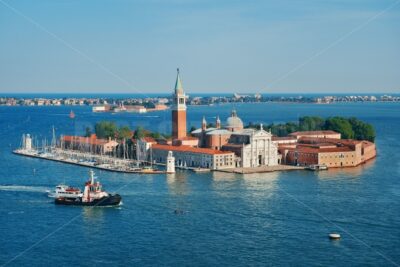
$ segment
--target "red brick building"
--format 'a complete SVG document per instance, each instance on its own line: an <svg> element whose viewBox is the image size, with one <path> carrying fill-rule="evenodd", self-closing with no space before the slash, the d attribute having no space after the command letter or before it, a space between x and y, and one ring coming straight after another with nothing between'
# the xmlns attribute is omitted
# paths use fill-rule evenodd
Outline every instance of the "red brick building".
<svg viewBox="0 0 400 267"><path fill-rule="evenodd" d="M330 130L322 130L318 131L300 131L289 134L289 136L294 137L297 139L304 137L323 138L328 138L339 139L341 138L341 134L337 132Z"/></svg>
<svg viewBox="0 0 400 267"><path fill-rule="evenodd" d="M350 167L359 165L375 157L376 157L376 148L374 143L367 141L362 141L346 139L326 138L302 137L294 144L281 144L278 149L282 157L282 163L286 164L295 165L306 166L318 164L319 165L325 165L328 167Z"/></svg>
<svg viewBox="0 0 400 267"><path fill-rule="evenodd" d="M105 154L110 153L118 146L118 142L115 140L110 139L112 138L106 139L101 139L97 138L96 134L92 134L90 137L76 136L62 136L60 142L61 140L61 147L66 149L77 150L98 154Z"/></svg>

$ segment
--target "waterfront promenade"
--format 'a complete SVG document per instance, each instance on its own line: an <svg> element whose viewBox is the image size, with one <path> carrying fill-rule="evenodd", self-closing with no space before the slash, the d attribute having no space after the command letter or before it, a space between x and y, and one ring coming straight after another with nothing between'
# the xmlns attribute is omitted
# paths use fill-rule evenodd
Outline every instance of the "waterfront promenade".
<svg viewBox="0 0 400 267"><path fill-rule="evenodd" d="M262 166L258 167L240 168L225 169L219 170L218 171L222 172L231 173L244 174L263 173L279 171L303 170L306 168L304 167L299 166L283 165L277 165L275 166Z"/></svg>
<svg viewBox="0 0 400 267"><path fill-rule="evenodd" d="M166 173L166 170L157 170L150 168L148 169L139 167L139 162L131 159L124 159L103 155L91 154L79 151L65 150L58 148L49 148L47 152L40 152L36 150L17 149L12 152L17 155L53 161L86 167L99 169L107 171L125 173L155 174ZM302 170L306 169L304 167L285 165L278 165L276 166L265 166L246 168L240 168L222 169L217 171L228 173L246 174L257 173L262 173L279 171ZM198 173L211 171L210 169L198 168L179 166L175 166L175 168L193 171ZM165 164L159 163L152 163L155 165L165 167Z"/></svg>

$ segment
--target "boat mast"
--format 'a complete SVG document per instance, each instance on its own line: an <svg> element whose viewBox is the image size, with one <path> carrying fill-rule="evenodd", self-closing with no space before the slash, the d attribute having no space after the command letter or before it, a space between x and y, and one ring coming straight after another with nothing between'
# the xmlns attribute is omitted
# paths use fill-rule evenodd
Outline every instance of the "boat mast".
<svg viewBox="0 0 400 267"><path fill-rule="evenodd" d="M151 168L153 164L152 153L152 147L150 147L150 164Z"/></svg>
<svg viewBox="0 0 400 267"><path fill-rule="evenodd" d="M22 143L21 148L25 148L26 147L25 134L23 134L22 137Z"/></svg>
<svg viewBox="0 0 400 267"><path fill-rule="evenodd" d="M52 138L51 145L53 149L56 147L56 137L55 128L53 124L52 131Z"/></svg>

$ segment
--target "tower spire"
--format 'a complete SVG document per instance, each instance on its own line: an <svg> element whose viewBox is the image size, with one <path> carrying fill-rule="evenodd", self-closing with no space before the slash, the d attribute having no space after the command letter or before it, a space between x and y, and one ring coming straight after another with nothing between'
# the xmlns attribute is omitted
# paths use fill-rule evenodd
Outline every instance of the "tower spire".
<svg viewBox="0 0 400 267"><path fill-rule="evenodd" d="M206 130L207 126L207 122L206 121L205 116L203 116L202 123L202 129L203 131Z"/></svg>
<svg viewBox="0 0 400 267"><path fill-rule="evenodd" d="M179 72L179 68L177 68L177 75L175 87L175 94L183 94L183 89L182 82L180 78Z"/></svg>
<svg viewBox="0 0 400 267"><path fill-rule="evenodd" d="M217 116L216 121L216 128L219 129L221 128L221 122L219 116Z"/></svg>

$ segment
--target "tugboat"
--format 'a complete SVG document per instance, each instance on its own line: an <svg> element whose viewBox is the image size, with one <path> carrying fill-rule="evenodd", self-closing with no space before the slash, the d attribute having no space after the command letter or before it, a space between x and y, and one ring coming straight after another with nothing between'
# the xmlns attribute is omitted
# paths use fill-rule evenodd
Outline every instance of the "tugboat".
<svg viewBox="0 0 400 267"><path fill-rule="evenodd" d="M85 187L83 193L79 189L73 188L72 189L79 191L79 193L73 194L66 194L67 190L71 190L71 187L56 186L56 190L55 199L55 204L64 205L90 206L112 206L119 205L122 199L119 194L110 194L102 190L102 186L99 181L95 181L94 171L90 170L90 180L85 183ZM57 192L57 188L61 189Z"/></svg>

